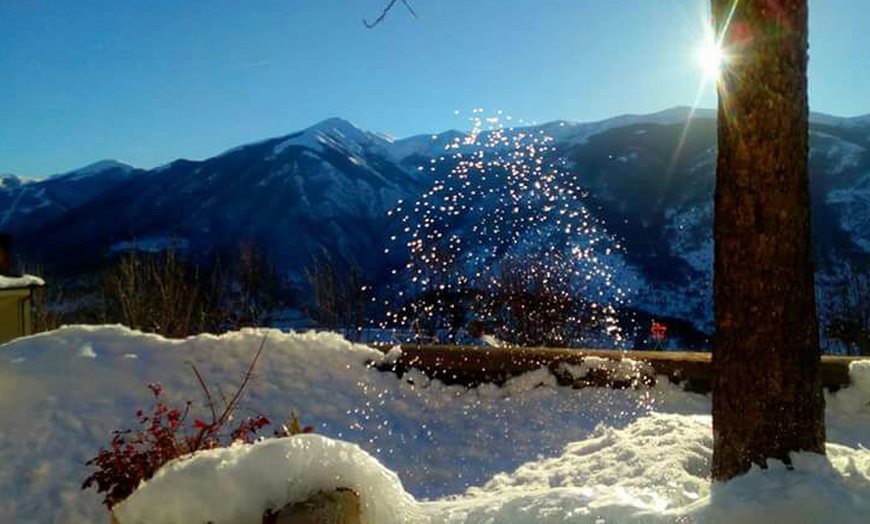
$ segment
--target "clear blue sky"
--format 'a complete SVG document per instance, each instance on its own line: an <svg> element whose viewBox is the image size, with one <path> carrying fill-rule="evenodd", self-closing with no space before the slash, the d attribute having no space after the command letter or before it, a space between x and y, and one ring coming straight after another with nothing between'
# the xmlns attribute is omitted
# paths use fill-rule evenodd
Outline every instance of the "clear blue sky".
<svg viewBox="0 0 870 524"><path fill-rule="evenodd" d="M331 116L342 116L362 127L400 137L464 126L453 110L499 109L531 121L562 119L589 121L630 112L650 112L694 102L701 75L693 60L693 50L701 38L709 0L411 0L421 17L414 21L400 8L377 30L365 30L360 19L375 17L385 0L0 0L0 171L43 176L111 157L147 169L179 157L205 158L233 146L294 131ZM870 3L866 0L811 0L810 98L812 110L844 116L870 113ZM701 99L701 106L715 107L715 93L709 88Z"/></svg>

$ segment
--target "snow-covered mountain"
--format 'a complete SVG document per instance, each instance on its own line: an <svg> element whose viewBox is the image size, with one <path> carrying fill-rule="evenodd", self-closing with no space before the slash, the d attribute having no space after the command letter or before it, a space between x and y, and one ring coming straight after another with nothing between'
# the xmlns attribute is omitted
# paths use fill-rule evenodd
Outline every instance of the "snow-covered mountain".
<svg viewBox="0 0 870 524"><path fill-rule="evenodd" d="M54 219L83 204L139 172L131 166L111 160L104 160L80 169L42 179L33 180L13 175L0 175L0 230L9 231L16 231L33 228Z"/></svg>
<svg viewBox="0 0 870 524"><path fill-rule="evenodd" d="M390 143L387 139L362 131L342 119L330 119L297 133L242 146L202 161L178 160L154 170L139 173L52 220L19 228L27 251L49 264L70 258L61 255L72 250L81 254L74 260L79 269L97 266L109 254L130 245L158 245L174 238L175 245L199 252L245 242L263 245L285 267L296 274L322 249L371 269L380 255L380 232L384 230L387 210L397 201L422 191L422 183L389 159L385 149Z"/></svg>
<svg viewBox="0 0 870 524"><path fill-rule="evenodd" d="M359 264L372 280L383 282L391 276L384 250L393 234L400 234L406 225L386 213L401 200L413 202L453 167L448 147L465 137L458 130L397 140L360 129L348 122L334 117L299 132L238 147L203 161L179 160L148 172L106 162L32 183L10 175L0 179L0 228L20 235L27 256L74 272L97 267L107 255L136 245L156 249L169 244L196 252L239 242L261 243L289 273L299 276L314 254L324 250ZM715 112L681 107L649 115L626 115L599 122L583 124L559 121L521 130L553 136L556 151L548 153L547 162L560 162L587 193L588 207L624 247L621 264L634 289L633 304L643 311L685 321L705 332L711 328L712 210L716 148ZM870 117L842 118L813 114L811 120L811 179L817 265L820 275L833 275L847 265L870 261ZM500 202L482 200L478 206L500 206Z"/></svg>

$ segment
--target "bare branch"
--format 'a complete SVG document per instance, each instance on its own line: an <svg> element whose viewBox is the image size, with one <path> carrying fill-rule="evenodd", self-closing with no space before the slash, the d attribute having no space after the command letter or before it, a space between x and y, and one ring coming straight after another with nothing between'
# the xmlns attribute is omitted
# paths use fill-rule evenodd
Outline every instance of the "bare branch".
<svg viewBox="0 0 870 524"><path fill-rule="evenodd" d="M367 28L371 29L382 23L388 14L399 1L405 6L412 17L418 18L418 15L407 0L390 0L379 16L372 22L369 22L363 18L363 23Z"/></svg>
<svg viewBox="0 0 870 524"><path fill-rule="evenodd" d="M212 422L217 421L217 415L215 410L214 403L212 396L208 387L195 364L192 362L189 363L198 381L200 386L207 401L207 405L211 412L212 418Z"/></svg>
<svg viewBox="0 0 870 524"><path fill-rule="evenodd" d="M217 427L221 427L229 418L232 414L236 405L249 383L252 377L254 369L264 349L268 336L267 334L263 339L253 359L250 364L241 384L238 388L221 415L217 423Z"/></svg>

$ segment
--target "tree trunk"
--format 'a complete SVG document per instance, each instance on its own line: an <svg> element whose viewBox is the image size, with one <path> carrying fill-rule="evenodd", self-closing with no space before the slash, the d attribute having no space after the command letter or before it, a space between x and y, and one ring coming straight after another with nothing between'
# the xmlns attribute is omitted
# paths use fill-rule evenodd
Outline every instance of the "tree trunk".
<svg viewBox="0 0 870 524"><path fill-rule="evenodd" d="M714 431L713 478L725 481L772 457L789 463L789 451L825 452L824 403L820 382L820 354L814 292L808 176L807 28L807 0L712 0L714 21L728 57L718 84L718 155L715 200L714 238L715 242L714 295L716 329L713 358L713 427Z"/></svg>

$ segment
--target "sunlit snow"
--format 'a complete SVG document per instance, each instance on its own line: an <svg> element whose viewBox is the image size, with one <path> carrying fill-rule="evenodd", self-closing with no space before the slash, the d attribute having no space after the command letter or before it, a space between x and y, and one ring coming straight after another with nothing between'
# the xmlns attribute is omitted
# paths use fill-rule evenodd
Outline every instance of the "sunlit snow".
<svg viewBox="0 0 870 524"><path fill-rule="evenodd" d="M500 388L488 385L469 390L428 380L417 372L400 378L365 366L385 358L382 353L329 334L292 334L251 330L219 336L203 335L183 340L168 340L117 326L73 327L12 342L0 348L0 499L0 522L106 522L98 494L78 490L87 471L83 463L109 441L112 429L132 426L135 410L151 405L146 382L161 381L172 402L202 399L187 362L195 362L206 378L229 391L238 382L259 343L267 336L266 350L243 406L243 413L264 412L279 420L293 410L323 438L355 443L359 449L312 438L310 455L301 442L291 446L301 453L286 456L291 463L264 474L262 482L319 482L316 473L298 476L295 463L321 456L319 446L349 450L348 483L371 474L398 475L384 495L399 493L411 517L433 522L744 522L751 517L760 522L865 522L870 515L870 364L853 364L853 386L828 397L828 458L797 455L798 472L789 472L777 463L725 485L711 485L708 476L711 440L709 397L685 393L665 380L647 390L573 389L558 386L545 369L517 378ZM220 502L196 500L194 506Z"/></svg>

